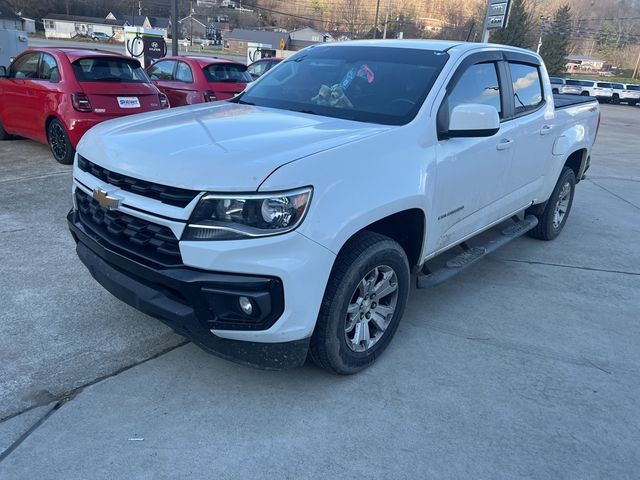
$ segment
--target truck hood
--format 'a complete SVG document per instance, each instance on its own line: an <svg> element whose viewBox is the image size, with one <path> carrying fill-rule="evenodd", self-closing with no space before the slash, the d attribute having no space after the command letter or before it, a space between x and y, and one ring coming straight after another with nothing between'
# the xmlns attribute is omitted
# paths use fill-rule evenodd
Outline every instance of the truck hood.
<svg viewBox="0 0 640 480"><path fill-rule="evenodd" d="M229 103L197 105L131 116L101 123L86 133L77 148L79 154L91 161L112 171L156 183L195 190L212 191L254 191L276 169L290 162L385 131L391 127L274 109Z"/></svg>

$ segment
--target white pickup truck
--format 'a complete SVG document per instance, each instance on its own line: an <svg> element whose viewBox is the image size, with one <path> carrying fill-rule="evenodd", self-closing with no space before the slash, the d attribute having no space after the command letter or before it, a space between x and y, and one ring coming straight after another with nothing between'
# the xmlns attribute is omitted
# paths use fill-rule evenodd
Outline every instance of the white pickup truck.
<svg viewBox="0 0 640 480"><path fill-rule="evenodd" d="M318 45L305 49L279 64L233 100L173 109L106 122L90 130L79 144L73 171L73 208L67 218L80 258L97 281L119 299L159 319L209 352L246 364L272 369L301 365L308 356L323 368L342 374L354 373L368 366L383 352L395 333L405 309L412 275L420 288L438 284L524 232L543 240L552 240L562 231L571 209L576 184L585 176L599 123L599 107L595 99L576 96L554 98L541 57L529 51L497 45L407 40L403 41L361 41Z"/></svg>

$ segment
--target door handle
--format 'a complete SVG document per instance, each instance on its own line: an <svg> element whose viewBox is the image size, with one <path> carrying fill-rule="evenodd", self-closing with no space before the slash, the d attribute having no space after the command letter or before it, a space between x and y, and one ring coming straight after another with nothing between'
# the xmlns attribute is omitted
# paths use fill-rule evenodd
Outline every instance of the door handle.
<svg viewBox="0 0 640 480"><path fill-rule="evenodd" d="M509 139L503 139L496 145L497 150L506 150L510 148L511 148L514 143L514 141Z"/></svg>
<svg viewBox="0 0 640 480"><path fill-rule="evenodd" d="M553 127L549 125L545 125L541 128L540 133L542 136L547 135L551 133L553 129Z"/></svg>

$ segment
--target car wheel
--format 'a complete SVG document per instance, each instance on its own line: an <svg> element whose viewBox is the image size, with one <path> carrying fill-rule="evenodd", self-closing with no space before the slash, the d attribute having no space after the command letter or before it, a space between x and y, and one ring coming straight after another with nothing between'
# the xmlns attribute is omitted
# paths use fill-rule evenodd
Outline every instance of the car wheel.
<svg viewBox="0 0 640 480"><path fill-rule="evenodd" d="M2 124L0 121L0 141L8 140L12 138L12 135L8 134L4 129Z"/></svg>
<svg viewBox="0 0 640 480"><path fill-rule="evenodd" d="M631 106L635 106L637 103L637 101L635 100L631 100L627 103Z"/></svg>
<svg viewBox="0 0 640 480"><path fill-rule="evenodd" d="M590 92L585 91L581 93L581 96L590 96L589 93Z"/></svg>
<svg viewBox="0 0 640 480"><path fill-rule="evenodd" d="M615 94L614 94L612 98L611 103L612 103L616 105L620 104L620 100L619 95Z"/></svg>
<svg viewBox="0 0 640 480"><path fill-rule="evenodd" d="M75 151L72 146L69 137L63 124L57 119L52 119L47 128L47 134L48 142L54 157L59 163L67 165L72 164L74 159Z"/></svg>
<svg viewBox="0 0 640 480"><path fill-rule="evenodd" d="M572 169L565 167L563 170L551 196L548 201L542 214L536 215L539 222L537 226L529 232L529 236L542 240L549 241L555 239L562 231L570 213L574 197L576 180L575 174Z"/></svg>
<svg viewBox="0 0 640 480"><path fill-rule="evenodd" d="M559 94L559 90L557 89L552 89L552 93L555 94Z"/></svg>
<svg viewBox="0 0 640 480"><path fill-rule="evenodd" d="M345 375L356 373L370 365L385 349L394 335L404 311L409 292L410 274L408 261L405 252L399 244L388 237L376 233L364 231L352 238L338 255L328 282L310 345L310 357L318 366L334 373Z"/></svg>

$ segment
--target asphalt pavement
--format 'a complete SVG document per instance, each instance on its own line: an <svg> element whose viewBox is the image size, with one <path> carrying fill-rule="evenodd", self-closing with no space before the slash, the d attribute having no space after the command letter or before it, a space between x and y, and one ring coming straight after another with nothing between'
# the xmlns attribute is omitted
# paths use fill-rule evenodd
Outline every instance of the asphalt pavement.
<svg viewBox="0 0 640 480"><path fill-rule="evenodd" d="M275 478L375 478L388 479L445 478L636 479L640 468L640 300L640 137L638 133L639 108L605 105L600 133L587 180L579 184L572 212L563 234L552 243L522 237L439 288L412 292L406 314L390 347L374 366L356 376L336 377L309 365L286 372L265 372L236 365L207 354L170 332L160 323L120 303L98 286L77 259L63 218L70 207L70 168L55 164L45 147L23 139L0 144L0 289L4 301L0 316L0 420L0 478L76 479Z"/></svg>

